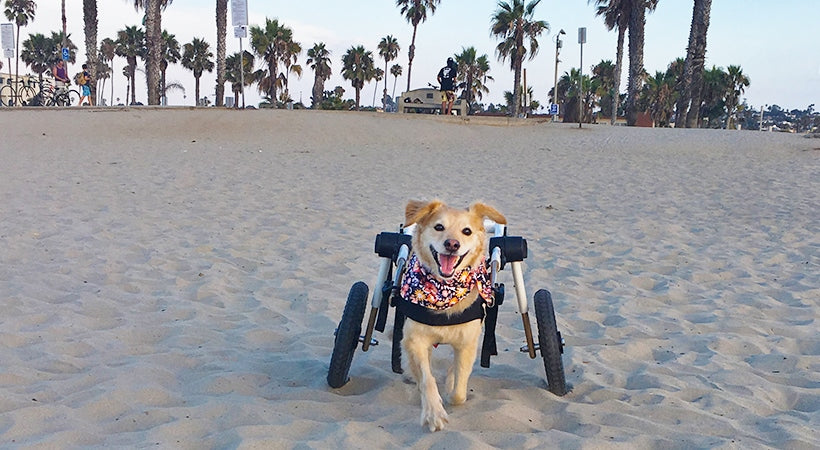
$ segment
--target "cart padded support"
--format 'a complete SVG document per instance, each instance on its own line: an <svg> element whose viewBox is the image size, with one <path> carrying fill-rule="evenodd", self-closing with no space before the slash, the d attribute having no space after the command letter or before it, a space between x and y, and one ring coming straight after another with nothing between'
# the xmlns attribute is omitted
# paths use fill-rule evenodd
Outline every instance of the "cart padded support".
<svg viewBox="0 0 820 450"><path fill-rule="evenodd" d="M396 328L403 326L405 316L417 322L433 326L455 325L469 322L478 319L484 319L484 335L481 353L481 366L486 368L490 367L490 357L498 354L495 332L497 322L498 308L503 302L504 296L504 284L496 286L495 293L495 300L492 306L488 306L482 301L476 301L467 309L459 315L450 315L439 312L434 312L428 308L407 301L398 296L394 296L394 303L397 309L397 323L401 315L401 324L396 324ZM393 359L393 368L400 367L400 349L396 349L401 338L394 340Z"/></svg>
<svg viewBox="0 0 820 450"><path fill-rule="evenodd" d="M434 310L411 302L403 299L398 295L395 302L398 309L407 317L417 322L432 326L439 326L463 324L478 319L483 319L485 315L483 301L476 301L461 313L457 314L449 314Z"/></svg>
<svg viewBox="0 0 820 450"><path fill-rule="evenodd" d="M485 368L490 368L490 356L497 356L497 346L495 332L497 322L498 308L503 303L504 297L504 284L499 284L494 290L495 300L492 307L487 306L484 327L485 327L480 360L480 365Z"/></svg>

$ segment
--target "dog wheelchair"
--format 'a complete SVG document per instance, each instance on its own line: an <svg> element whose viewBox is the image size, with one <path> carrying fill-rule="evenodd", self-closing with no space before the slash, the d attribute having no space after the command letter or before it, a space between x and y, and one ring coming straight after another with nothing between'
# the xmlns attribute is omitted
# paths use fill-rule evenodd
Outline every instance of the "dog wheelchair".
<svg viewBox="0 0 820 450"><path fill-rule="evenodd" d="M495 301L485 309L483 342L481 348L480 363L482 367L490 368L490 357L497 354L495 331L499 306L504 303L505 285L497 281L498 273L509 264L513 277L514 289L526 339L526 345L521 348L521 352L527 353L532 360L540 353L546 373L548 390L559 397L568 393L562 359L564 342L557 326L550 292L544 289L538 290L534 296L533 303L536 319L538 343L534 341L528 310L528 304L523 278L522 262L527 256L527 242L523 237L506 236L506 226L485 219L485 230L490 237L488 263ZM363 335L362 330L369 288L363 281L356 282L350 289L341 319L337 328L327 378L330 388L342 388L349 380L349 372L354 354L359 344L365 352L380 343L372 337L374 330L384 333L390 307L395 307L401 300L399 290L410 253L413 225L400 228L398 232L383 232L378 234L375 241L375 253L380 257L380 265L371 301L370 314ZM405 317L404 313L396 306L392 339L392 370L396 373L403 373L401 362L401 346Z"/></svg>

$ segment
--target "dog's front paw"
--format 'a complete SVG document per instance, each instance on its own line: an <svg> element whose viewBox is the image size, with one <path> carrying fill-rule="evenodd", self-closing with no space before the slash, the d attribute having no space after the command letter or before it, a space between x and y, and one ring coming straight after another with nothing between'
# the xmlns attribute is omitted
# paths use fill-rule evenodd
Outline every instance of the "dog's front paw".
<svg viewBox="0 0 820 450"><path fill-rule="evenodd" d="M454 406L463 404L466 401L467 397L465 392L456 393L458 392L451 392L447 399L449 404Z"/></svg>
<svg viewBox="0 0 820 450"><path fill-rule="evenodd" d="M441 402L432 402L432 405L426 405L422 408L421 419L421 427L427 426L431 432L439 431L443 429L445 423L448 423L448 415Z"/></svg>

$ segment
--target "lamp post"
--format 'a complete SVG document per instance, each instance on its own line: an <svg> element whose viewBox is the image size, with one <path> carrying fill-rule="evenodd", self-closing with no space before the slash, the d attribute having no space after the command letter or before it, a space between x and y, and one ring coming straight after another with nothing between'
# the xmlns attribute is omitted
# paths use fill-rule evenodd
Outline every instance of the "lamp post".
<svg viewBox="0 0 820 450"><path fill-rule="evenodd" d="M561 29L555 38L556 45L555 58L554 88L553 93L553 104L558 105L557 88L557 75L558 71L559 55L560 50L562 46L561 35L566 35L565 31ZM553 122L557 121L559 109L555 107L553 115Z"/></svg>
<svg viewBox="0 0 820 450"><path fill-rule="evenodd" d="M583 44L586 43L586 27L582 27L578 29L578 42L580 45L580 55L579 78L579 95L578 99L579 113L579 128L582 128L583 113L584 105L583 100L584 96L583 87Z"/></svg>

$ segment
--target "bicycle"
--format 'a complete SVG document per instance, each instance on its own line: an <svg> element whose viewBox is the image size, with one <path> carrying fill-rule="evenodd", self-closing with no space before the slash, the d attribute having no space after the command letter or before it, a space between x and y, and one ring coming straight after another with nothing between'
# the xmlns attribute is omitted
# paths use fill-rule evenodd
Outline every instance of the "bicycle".
<svg viewBox="0 0 820 450"><path fill-rule="evenodd" d="M40 93L37 95L40 97L39 105L48 107L59 106L71 106L79 104L80 95L78 91L70 89L67 84L59 87L55 86L48 80L44 80L41 87Z"/></svg>
<svg viewBox="0 0 820 450"><path fill-rule="evenodd" d="M37 93L33 86L37 83L35 79L30 79L26 82L22 80L13 81L9 79L8 83L1 88L0 89L0 106L28 106ZM14 84L19 86L15 88Z"/></svg>

